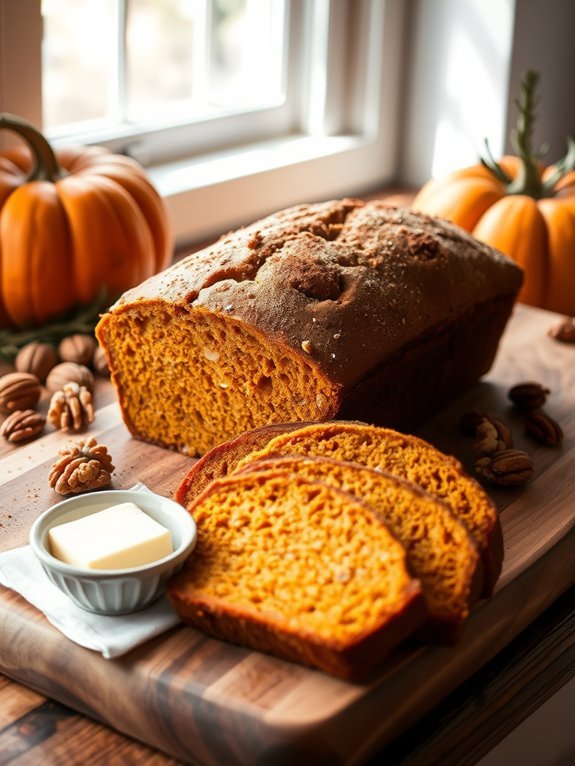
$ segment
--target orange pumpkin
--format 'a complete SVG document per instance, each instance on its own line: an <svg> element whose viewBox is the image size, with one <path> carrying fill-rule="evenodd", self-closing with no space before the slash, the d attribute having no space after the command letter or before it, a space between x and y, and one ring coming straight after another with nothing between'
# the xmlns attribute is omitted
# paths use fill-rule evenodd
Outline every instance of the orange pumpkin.
<svg viewBox="0 0 575 766"><path fill-rule="evenodd" d="M110 299L166 267L172 257L172 240L166 210L162 200L142 168L130 158L113 154L101 147L86 147L53 151L45 138L28 123L12 115L0 115L0 128L12 130L21 136L26 143L0 153L0 327L41 326L75 308L92 302L105 289Z"/></svg>
<svg viewBox="0 0 575 766"><path fill-rule="evenodd" d="M412 204L414 210L449 219L473 234L478 239L489 244L507 254L523 267L525 280L519 296L520 301L568 315L575 315L575 141L569 140L566 158L546 168L532 150L531 139L534 116L534 93L538 75L529 71L523 79L521 97L518 103L519 117L514 140L517 156L505 156L497 163L491 158L473 166L455 171L445 177L428 182L416 196Z"/></svg>

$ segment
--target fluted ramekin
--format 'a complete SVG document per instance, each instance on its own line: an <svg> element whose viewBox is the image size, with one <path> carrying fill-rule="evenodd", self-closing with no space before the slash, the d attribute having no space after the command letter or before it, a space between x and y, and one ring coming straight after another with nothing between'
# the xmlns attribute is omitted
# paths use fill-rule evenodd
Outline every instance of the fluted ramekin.
<svg viewBox="0 0 575 766"><path fill-rule="evenodd" d="M167 579L180 568L191 554L196 542L196 525L191 515L180 505L171 499L148 491L134 490L109 490L78 495L60 502L41 514L32 526L30 533L30 545L49 579L78 606L90 612L107 615L124 614L140 610L155 601L163 592ZM48 542L48 530L54 526L77 519L115 505L126 502L132 502L171 532L174 549L171 554L148 564L132 568L100 570L79 568L59 560L50 553Z"/></svg>

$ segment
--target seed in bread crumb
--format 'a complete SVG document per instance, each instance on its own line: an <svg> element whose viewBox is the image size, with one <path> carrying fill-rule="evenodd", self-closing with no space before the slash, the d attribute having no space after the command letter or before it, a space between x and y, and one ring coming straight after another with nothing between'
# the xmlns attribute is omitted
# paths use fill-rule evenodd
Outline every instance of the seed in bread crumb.
<svg viewBox="0 0 575 766"><path fill-rule="evenodd" d="M203 352L204 357L209 361L216 362L219 360L220 356L219 352L215 350L205 347Z"/></svg>

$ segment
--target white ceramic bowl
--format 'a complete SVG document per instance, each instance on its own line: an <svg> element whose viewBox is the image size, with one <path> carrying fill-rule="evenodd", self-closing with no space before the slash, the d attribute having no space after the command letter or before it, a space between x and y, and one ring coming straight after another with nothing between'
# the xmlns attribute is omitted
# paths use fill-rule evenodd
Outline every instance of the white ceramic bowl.
<svg viewBox="0 0 575 766"><path fill-rule="evenodd" d="M181 567L192 551L196 542L196 525L191 515L175 501L152 492L131 490L109 490L78 495L59 503L42 513L34 523L30 532L30 545L50 580L78 606L91 612L109 615L130 613L141 609L150 604L163 593L166 580ZM96 570L79 568L59 560L50 553L48 545L48 530L53 526L77 519L123 502L132 502L171 532L174 550L170 555L151 563L142 566L124 569Z"/></svg>

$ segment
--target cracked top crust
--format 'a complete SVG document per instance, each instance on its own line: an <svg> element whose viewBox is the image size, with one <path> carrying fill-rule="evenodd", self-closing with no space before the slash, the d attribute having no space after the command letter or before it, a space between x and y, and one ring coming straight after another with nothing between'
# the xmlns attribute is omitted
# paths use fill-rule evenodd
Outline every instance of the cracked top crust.
<svg viewBox="0 0 575 766"><path fill-rule="evenodd" d="M448 222L380 203L346 199L290 208L227 235L208 248L191 255L125 293L110 311L114 313L167 302L191 311L199 305L250 324L272 340L278 340L314 359L334 381L343 385L351 385L407 343L457 317L474 306L517 293L522 283L522 271L513 261Z"/></svg>

